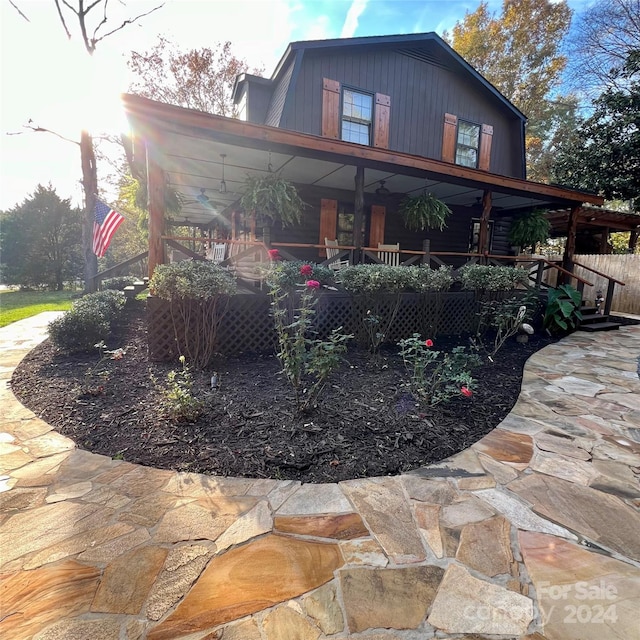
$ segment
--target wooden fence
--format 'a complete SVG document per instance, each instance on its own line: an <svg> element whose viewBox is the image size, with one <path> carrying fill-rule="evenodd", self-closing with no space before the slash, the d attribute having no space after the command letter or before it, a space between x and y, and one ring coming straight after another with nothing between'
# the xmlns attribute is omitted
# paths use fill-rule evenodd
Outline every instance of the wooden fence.
<svg viewBox="0 0 640 640"><path fill-rule="evenodd" d="M640 254L613 254L609 255L576 255L575 260L579 263L608 275L625 283L625 286L616 285L613 298L612 307L613 312L627 313L640 315ZM595 284L591 286L585 286L584 293L585 300L593 302L598 291L602 291L606 295L608 280L580 267L576 266L575 274Z"/></svg>

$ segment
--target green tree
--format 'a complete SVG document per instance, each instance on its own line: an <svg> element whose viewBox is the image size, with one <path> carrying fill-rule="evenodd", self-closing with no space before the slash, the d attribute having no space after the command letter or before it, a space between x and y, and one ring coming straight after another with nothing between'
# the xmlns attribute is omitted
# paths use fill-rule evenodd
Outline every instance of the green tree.
<svg viewBox="0 0 640 640"><path fill-rule="evenodd" d="M4 283L32 287L46 286L52 290L63 290L65 282L82 277L82 247L80 242L82 213L79 209L71 207L70 200L62 200L51 186L45 187L39 184L33 193L20 204L8 211L0 213L0 244L2 248L2 274Z"/></svg>
<svg viewBox="0 0 640 640"><path fill-rule="evenodd" d="M247 61L237 58L232 52L230 42L218 43L213 48L204 48L182 51L165 38L160 37L151 50L141 53L133 51L127 65L137 75L130 87L131 92L154 100L223 116L236 116L231 93L237 75L249 70ZM261 74L262 70L253 70L257 74Z"/></svg>
<svg viewBox="0 0 640 640"><path fill-rule="evenodd" d="M621 89L607 88L593 103L594 111L590 117L582 120L574 134L566 143L558 154L554 166L555 181L575 188L595 190L609 200L619 199L633 202L634 209L640 210L640 49L629 54L622 69L611 73L624 81Z"/></svg>
<svg viewBox="0 0 640 640"><path fill-rule="evenodd" d="M451 34L445 34L445 38L453 48L528 117L527 142L529 176L535 179L545 179L545 171L537 168L548 161L541 156L552 154L555 133L562 135L563 125L569 114L566 107L576 101L556 96L568 58L561 53L561 44L569 29L572 12L565 2L552 2L548 0L504 0L500 16L490 12L488 2L482 1L474 12L466 14L454 27Z"/></svg>

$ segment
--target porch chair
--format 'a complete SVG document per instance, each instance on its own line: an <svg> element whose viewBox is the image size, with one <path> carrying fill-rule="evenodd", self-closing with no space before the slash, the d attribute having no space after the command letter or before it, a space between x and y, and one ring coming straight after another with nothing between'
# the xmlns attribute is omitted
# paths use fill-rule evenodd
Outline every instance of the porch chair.
<svg viewBox="0 0 640 640"><path fill-rule="evenodd" d="M336 248L339 246L337 240L330 240L325 237L325 242L327 257L329 259L335 257L340 253L340 249ZM335 260L326 265L334 271L338 271L343 268L349 266L349 260Z"/></svg>
<svg viewBox="0 0 640 640"><path fill-rule="evenodd" d="M208 248L206 255L206 259L212 261L217 264L221 263L225 260L226 250L226 243L216 243Z"/></svg>
<svg viewBox="0 0 640 640"><path fill-rule="evenodd" d="M400 262L399 243L395 244L384 244L378 243L378 259L384 263L391 266L399 266Z"/></svg>

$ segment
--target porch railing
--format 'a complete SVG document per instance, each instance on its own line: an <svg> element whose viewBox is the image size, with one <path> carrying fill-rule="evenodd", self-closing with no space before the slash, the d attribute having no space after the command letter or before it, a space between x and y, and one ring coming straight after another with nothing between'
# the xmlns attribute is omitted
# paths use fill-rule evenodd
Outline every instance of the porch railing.
<svg viewBox="0 0 640 640"><path fill-rule="evenodd" d="M608 281L604 307L603 315L607 316L610 314L612 305L615 286L617 284L621 286L625 286L625 283L604 273L578 262L574 260L572 264L586 270L596 275L604 278Z"/></svg>

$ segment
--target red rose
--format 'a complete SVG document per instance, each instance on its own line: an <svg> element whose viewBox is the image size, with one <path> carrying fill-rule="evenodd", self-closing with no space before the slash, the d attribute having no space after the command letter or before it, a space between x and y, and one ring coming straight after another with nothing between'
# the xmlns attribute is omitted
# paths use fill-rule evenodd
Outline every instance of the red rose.
<svg viewBox="0 0 640 640"><path fill-rule="evenodd" d="M272 250L268 250L268 254L271 261L276 261L281 259L278 249L270 249Z"/></svg>
<svg viewBox="0 0 640 640"><path fill-rule="evenodd" d="M425 346L430 348L431 347L432 347L434 343L433 342L431 339L427 339L425 342Z"/></svg>
<svg viewBox="0 0 640 640"><path fill-rule="evenodd" d="M464 385L461 389L461 393L465 396L468 397L472 397L473 393L472 391L465 386Z"/></svg>
<svg viewBox="0 0 640 640"><path fill-rule="evenodd" d="M310 276L313 274L313 270L312 266L308 264L305 264L300 267L300 274L304 276Z"/></svg>
<svg viewBox="0 0 640 640"><path fill-rule="evenodd" d="M318 281L314 280L309 280L306 282L306 286L311 289L318 289L320 288L320 284Z"/></svg>

